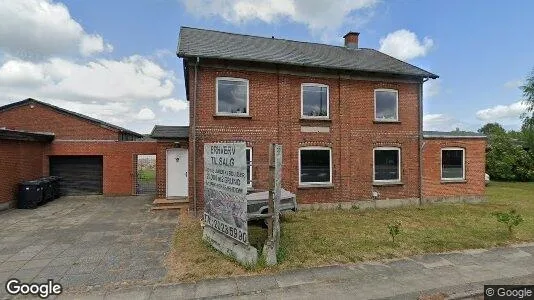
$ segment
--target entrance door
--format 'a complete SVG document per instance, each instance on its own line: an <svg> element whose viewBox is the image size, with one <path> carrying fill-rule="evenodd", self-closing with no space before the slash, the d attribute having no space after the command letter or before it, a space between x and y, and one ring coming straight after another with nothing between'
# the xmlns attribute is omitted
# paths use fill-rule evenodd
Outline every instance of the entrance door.
<svg viewBox="0 0 534 300"><path fill-rule="evenodd" d="M166 159L167 181L166 185L167 193L167 197L186 197L188 194L188 149L173 148L167 150Z"/></svg>

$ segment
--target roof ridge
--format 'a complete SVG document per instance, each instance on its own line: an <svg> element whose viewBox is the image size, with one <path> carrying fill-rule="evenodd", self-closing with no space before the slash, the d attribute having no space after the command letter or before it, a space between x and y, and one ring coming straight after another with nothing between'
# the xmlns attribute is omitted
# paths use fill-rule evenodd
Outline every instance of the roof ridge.
<svg viewBox="0 0 534 300"><path fill-rule="evenodd" d="M141 134L119 126L100 120L86 115L69 110L52 104L39 100L30 97L26 99L8 104L0 107L0 111L17 107L25 104L30 102L34 102L45 106L77 117L92 122L107 126L117 130L122 131L127 133L131 133L139 136L143 136Z"/></svg>
<svg viewBox="0 0 534 300"><path fill-rule="evenodd" d="M315 42L311 42L295 40L282 38L272 38L261 36L249 34L245 34L229 32L211 29L207 29L185 26L181 26L181 28L184 28L196 30L207 31L221 33L231 35L258 38L270 40L274 40L290 42L309 44L319 45L324 46L335 47L350 50L367 49L369 48L365 48L351 49L344 46L339 45L335 45L323 43Z"/></svg>

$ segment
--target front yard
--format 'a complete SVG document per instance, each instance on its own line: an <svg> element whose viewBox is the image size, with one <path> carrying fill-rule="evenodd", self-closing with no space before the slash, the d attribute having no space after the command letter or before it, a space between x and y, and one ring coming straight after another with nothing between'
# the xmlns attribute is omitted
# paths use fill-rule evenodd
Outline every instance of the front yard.
<svg viewBox="0 0 534 300"><path fill-rule="evenodd" d="M352 263L361 261L393 258L431 252L439 252L472 248L485 248L534 240L534 183L505 183L493 182L487 189L488 203L480 204L445 204L374 210L328 210L306 211L285 214L282 220L282 238L279 256L280 264L274 267L266 267L261 263L253 269L246 269L229 259L201 241L202 231L199 220L183 220L176 233L173 250L168 258L169 275L168 279L173 281L194 280L204 278L279 271L280 270L334 264ZM514 235L510 236L506 227L497 221L492 213L498 211L507 211L514 208L521 214L524 220L514 231ZM266 234L265 230L258 226L249 226L250 243L260 249ZM401 232L393 244L386 225L401 222Z"/></svg>

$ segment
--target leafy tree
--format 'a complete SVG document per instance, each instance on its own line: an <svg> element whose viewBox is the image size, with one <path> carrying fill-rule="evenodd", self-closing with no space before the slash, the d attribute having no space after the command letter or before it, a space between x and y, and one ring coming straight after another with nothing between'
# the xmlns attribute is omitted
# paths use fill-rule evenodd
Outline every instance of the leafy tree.
<svg viewBox="0 0 534 300"><path fill-rule="evenodd" d="M523 115L524 121L528 118L532 119L533 117L534 119L534 68L529 75L527 77L525 84L519 88L522 90L524 98L523 101L527 106L527 114Z"/></svg>
<svg viewBox="0 0 534 300"><path fill-rule="evenodd" d="M505 224L508 229L509 234L513 236L513 228L517 226L523 222L524 220L521 215L517 213L514 209L512 209L508 212L496 212L492 213L497 219L498 222Z"/></svg>
<svg viewBox="0 0 534 300"><path fill-rule="evenodd" d="M505 134L506 132L504 128L498 123L488 123L478 130L478 132L482 133L489 137L490 136L497 134Z"/></svg>

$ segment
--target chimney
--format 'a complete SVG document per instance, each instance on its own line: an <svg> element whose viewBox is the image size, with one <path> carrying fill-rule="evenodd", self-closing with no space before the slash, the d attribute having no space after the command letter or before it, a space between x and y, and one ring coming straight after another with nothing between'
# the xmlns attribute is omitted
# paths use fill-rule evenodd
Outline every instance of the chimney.
<svg viewBox="0 0 534 300"><path fill-rule="evenodd" d="M344 35L343 37L345 41L345 47L351 49L358 49L358 46L359 32L353 32L351 31Z"/></svg>

